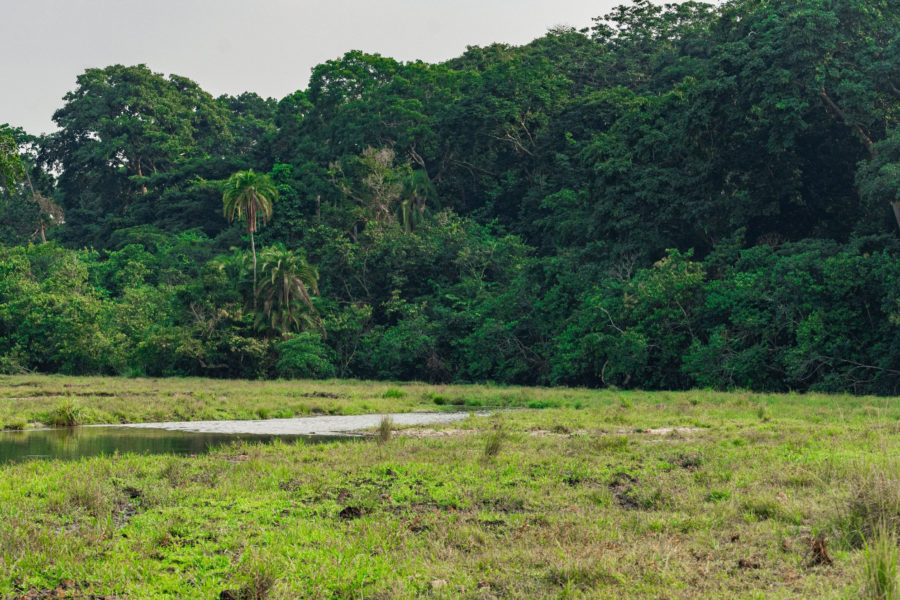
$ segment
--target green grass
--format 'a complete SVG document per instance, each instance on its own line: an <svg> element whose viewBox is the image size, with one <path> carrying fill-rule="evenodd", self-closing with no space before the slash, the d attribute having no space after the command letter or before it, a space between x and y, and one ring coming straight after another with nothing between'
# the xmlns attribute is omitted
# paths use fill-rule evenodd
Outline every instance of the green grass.
<svg viewBox="0 0 900 600"><path fill-rule="evenodd" d="M235 445L198 457L122 455L71 462L31 462L0 466L0 598L52 592L70 598L103 595L133 598L826 598L874 597L896 583L897 531L900 527L900 406L895 399L706 392L660 393L345 382L239 382L18 377L0 380L0 422L35 422L67 400L81 409L80 418L89 423L118 411L129 420L228 417L336 412L347 413L435 409L435 398L515 408L541 402L547 408L510 411L435 428L431 435L396 427L388 444L370 440L323 444ZM828 561L816 558L816 543L827 549Z"/></svg>

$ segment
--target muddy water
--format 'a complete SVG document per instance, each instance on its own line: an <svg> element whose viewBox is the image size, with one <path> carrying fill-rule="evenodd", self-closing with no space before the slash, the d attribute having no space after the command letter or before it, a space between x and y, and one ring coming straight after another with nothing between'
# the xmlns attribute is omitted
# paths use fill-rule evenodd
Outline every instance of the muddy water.
<svg viewBox="0 0 900 600"><path fill-rule="evenodd" d="M377 427L384 417L390 417L395 425L429 425L455 422L468 418L471 412L455 412L453 413L408 413L341 416L327 416L244 421L202 421L135 424L121 426L126 428L141 429L158 429L172 431L225 434L288 435L331 435L357 431Z"/></svg>
<svg viewBox="0 0 900 600"><path fill-rule="evenodd" d="M338 439L345 440L359 439L352 433L377 426L384 416L391 417L395 425L429 425L454 422L467 418L470 413L405 413L388 415L329 416L255 421L207 421L88 426L64 429L46 429L0 433L0 464L31 459L73 459L117 453L154 454L201 454L213 448L238 441L269 442L277 439L289 442L304 442L313 443Z"/></svg>

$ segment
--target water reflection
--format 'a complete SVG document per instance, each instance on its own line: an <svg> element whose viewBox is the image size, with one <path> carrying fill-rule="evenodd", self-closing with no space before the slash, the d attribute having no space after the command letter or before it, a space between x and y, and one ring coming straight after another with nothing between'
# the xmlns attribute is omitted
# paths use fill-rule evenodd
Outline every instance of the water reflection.
<svg viewBox="0 0 900 600"><path fill-rule="evenodd" d="M50 429L0 433L0 464L31 459L58 459L69 460L101 455L110 455L115 453L154 454L177 454L181 455L200 454L207 452L212 448L238 441L267 442L277 439L287 442L303 441L313 443L337 439L350 440L357 438L349 436L273 435L204 433L118 427Z"/></svg>

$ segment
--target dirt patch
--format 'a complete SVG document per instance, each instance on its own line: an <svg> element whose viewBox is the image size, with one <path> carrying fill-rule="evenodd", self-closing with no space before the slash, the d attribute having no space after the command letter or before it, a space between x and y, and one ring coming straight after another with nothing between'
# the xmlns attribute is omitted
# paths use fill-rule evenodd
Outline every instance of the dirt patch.
<svg viewBox="0 0 900 600"><path fill-rule="evenodd" d="M93 585L87 582L77 582L73 580L63 580L55 588L31 589L23 592L17 596L13 596L13 600L43 600L56 599L89 600L111 600L119 596L113 595L94 594Z"/></svg>
<svg viewBox="0 0 900 600"><path fill-rule="evenodd" d="M288 492L295 492L301 490L303 487L303 482L297 479L290 479L290 480L279 482L278 486L280 490Z"/></svg>
<svg viewBox="0 0 900 600"><path fill-rule="evenodd" d="M316 391L314 392L309 392L301 394L301 397L310 398L317 398L338 399L342 397L335 393Z"/></svg>
<svg viewBox="0 0 900 600"><path fill-rule="evenodd" d="M557 426L550 430L536 428L528 431L527 434L536 437L570 437L589 434L589 431L580 429L578 430L570 430L562 426Z"/></svg>
<svg viewBox="0 0 900 600"><path fill-rule="evenodd" d="M703 459L699 454L693 453L694 454L680 455L670 460L671 464L689 471L693 471L699 469L703 463Z"/></svg>
<svg viewBox="0 0 900 600"><path fill-rule="evenodd" d="M638 510L644 507L634 495L634 485L639 481L628 473L620 472L614 474L609 485L609 489L619 506L628 510Z"/></svg>
<svg viewBox="0 0 900 600"><path fill-rule="evenodd" d="M676 435L686 435L699 432L703 429L695 427L661 427L659 428L654 428L642 430L640 433L657 436Z"/></svg>
<svg viewBox="0 0 900 600"><path fill-rule="evenodd" d="M422 429L401 429L396 431L395 434L398 437L415 438L429 438L452 437L458 437L476 433L476 430L454 429L446 429L438 430L430 428Z"/></svg>
<svg viewBox="0 0 900 600"><path fill-rule="evenodd" d="M362 508L354 506L347 506L339 512L338 517L344 520L352 520L360 518L366 513Z"/></svg>
<svg viewBox="0 0 900 600"><path fill-rule="evenodd" d="M827 549L827 541L824 535L820 535L811 540L810 553L811 554L810 561L810 566L829 565L833 565L833 560L829 555Z"/></svg>

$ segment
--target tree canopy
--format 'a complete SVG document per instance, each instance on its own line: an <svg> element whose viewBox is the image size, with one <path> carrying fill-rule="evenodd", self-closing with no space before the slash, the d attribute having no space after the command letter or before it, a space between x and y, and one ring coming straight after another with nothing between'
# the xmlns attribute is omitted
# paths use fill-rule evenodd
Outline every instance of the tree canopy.
<svg viewBox="0 0 900 600"><path fill-rule="evenodd" d="M142 64L85 70L54 116L59 131L36 139L14 129L0 129L0 238L6 258L0 274L0 369L263 377L309 375L666 388L698 386L900 393L900 88L900 0L738 0L668 4L633 0L579 30L557 26L527 45L471 46L460 56L435 65L354 51L316 66L306 87L277 100L247 93L215 98L184 77L158 74ZM256 286L256 241L261 244L261 285ZM47 248L27 246L46 230ZM250 235L250 257L241 249L244 232Z"/></svg>

